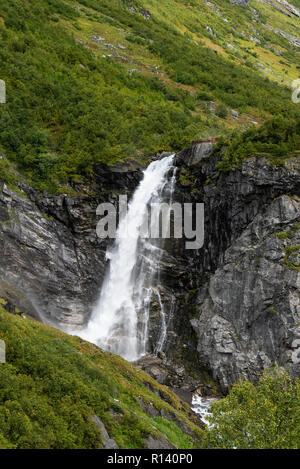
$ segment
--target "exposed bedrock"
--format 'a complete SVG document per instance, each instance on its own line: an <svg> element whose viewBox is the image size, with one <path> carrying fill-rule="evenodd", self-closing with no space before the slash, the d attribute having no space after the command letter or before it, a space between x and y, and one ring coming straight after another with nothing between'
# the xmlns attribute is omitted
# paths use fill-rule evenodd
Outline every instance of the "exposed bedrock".
<svg viewBox="0 0 300 469"><path fill-rule="evenodd" d="M104 256L109 240L101 240L97 237L96 230L97 221L96 208L100 202L117 202L119 192L131 194L141 178L141 170L135 165L130 163L113 168L109 168L103 165L96 167L91 184L87 189L81 187L81 195L75 198L64 195L54 196L38 193L23 183L17 192L0 183L0 297L7 301L6 307L12 312L25 312L41 320L61 327L82 325L87 321L93 306L99 294L107 264Z"/></svg>
<svg viewBox="0 0 300 469"><path fill-rule="evenodd" d="M184 192L184 187L181 194L183 200L189 199L194 187L199 188L202 180L202 188L194 197L205 204L205 245L200 251L187 253L194 260L193 265L198 271L191 274L196 291L186 309L192 312L193 317L190 322L197 336L197 354L200 364L210 370L224 392L238 379L247 378L256 381L265 368L275 364L287 368L295 376L300 376L300 187L300 158L290 158L284 166L275 168L264 158L253 157L244 161L242 168L222 177L215 171L213 157L199 159L195 146L177 155L177 164L182 165L190 172L189 179L197 183ZM178 304L175 314L176 319L184 316L184 306ZM183 321L179 322L178 333Z"/></svg>

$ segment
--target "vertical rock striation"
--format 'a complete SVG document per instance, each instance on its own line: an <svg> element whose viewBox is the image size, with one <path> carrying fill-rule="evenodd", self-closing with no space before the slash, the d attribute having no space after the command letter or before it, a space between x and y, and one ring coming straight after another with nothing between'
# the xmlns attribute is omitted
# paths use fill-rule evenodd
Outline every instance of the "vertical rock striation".
<svg viewBox="0 0 300 469"><path fill-rule="evenodd" d="M176 156L178 164L188 167L200 192L196 198L205 203L205 244L200 253L190 253L194 258L193 282L197 291L194 297L194 316L190 322L197 336L197 350L200 363L210 370L224 392L238 379L247 378L256 381L265 368L274 364L285 367L295 376L300 376L300 368L297 347L300 343L300 165L298 157L287 160L285 166L273 167L265 158L253 157L245 160L241 169L222 177L216 172L214 158L205 158L194 167L190 158L198 150L192 147ZM183 313L177 310L176 317ZM185 198L183 187L181 197Z"/></svg>

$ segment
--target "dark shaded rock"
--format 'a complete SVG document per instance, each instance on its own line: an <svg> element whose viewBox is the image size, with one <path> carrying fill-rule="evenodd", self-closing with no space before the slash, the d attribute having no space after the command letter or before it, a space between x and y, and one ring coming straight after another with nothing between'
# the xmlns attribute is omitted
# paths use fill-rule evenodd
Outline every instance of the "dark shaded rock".
<svg viewBox="0 0 300 469"><path fill-rule="evenodd" d="M162 368L154 365L150 367L149 367L147 371L153 378L161 384L164 384L166 380L167 376L167 374L165 370Z"/></svg>
<svg viewBox="0 0 300 469"><path fill-rule="evenodd" d="M213 151L213 143L209 141L205 142L192 145L191 147L176 154L175 160L175 164L178 166L184 165L191 166L196 164L203 160L208 159L211 155Z"/></svg>
<svg viewBox="0 0 300 469"><path fill-rule="evenodd" d="M143 357L134 364L141 368L160 383L172 387L177 386L175 387L185 386L187 391L199 387L201 383L200 378L196 379L190 376L182 365L181 366L176 362L169 361L166 357L162 358L150 354Z"/></svg>
<svg viewBox="0 0 300 469"><path fill-rule="evenodd" d="M9 220L9 215L7 209L1 205L0 206L0 220L1 222L5 222L5 221Z"/></svg>
<svg viewBox="0 0 300 469"><path fill-rule="evenodd" d="M97 222L96 209L100 202L118 202L118 193L131 195L142 177L142 173L139 165L129 161L112 168L102 165L97 165L89 187L79 187L81 195L77 197L70 197L66 195L55 196L43 193L41 195L25 184L20 186L24 194L15 192L0 182L0 296L15 308L44 322L64 328L85 325L99 294L107 264L105 253L110 240L101 240L97 238L96 229Z"/></svg>
<svg viewBox="0 0 300 469"><path fill-rule="evenodd" d="M219 381L224 392L239 378L248 378L255 382L266 367L275 364L286 367L294 376L300 376L299 364L295 362L295 344L300 332L299 258L296 248L299 244L299 229L292 228L300 221L300 158L290 158L284 166L274 167L263 157L253 157L244 161L241 168L222 177L217 172L215 155L199 161L195 166L189 164L195 149L191 148L177 154L180 167L188 167L193 184L188 189L178 183L175 200L201 202L205 203L205 242L203 248L197 252L186 253L179 248L177 255L182 265L185 258L184 283L192 286L194 293L186 294L184 302L178 295L174 314L173 329L177 335L176 344L166 348L168 358L172 355L175 347L183 349L182 338L193 336L185 322L188 316L196 334L197 352L200 365L213 373L213 378ZM278 237L276 233L281 231L290 233L287 239ZM195 355L191 340L187 349Z"/></svg>
<svg viewBox="0 0 300 469"><path fill-rule="evenodd" d="M174 393L184 402L185 402L191 406L192 402L193 393L190 391L185 389L173 387L170 387L170 390Z"/></svg>

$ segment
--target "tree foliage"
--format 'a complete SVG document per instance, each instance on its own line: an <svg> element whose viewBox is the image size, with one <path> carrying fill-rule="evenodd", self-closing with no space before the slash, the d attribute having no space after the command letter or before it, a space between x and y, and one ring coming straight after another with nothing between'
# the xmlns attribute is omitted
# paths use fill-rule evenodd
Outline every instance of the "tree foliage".
<svg viewBox="0 0 300 469"><path fill-rule="evenodd" d="M211 426L205 430L203 441L203 448L242 449L300 449L300 382L298 378L294 383L286 372L274 369L266 372L256 385L248 381L241 381L234 385L227 397L215 403L212 408Z"/></svg>
<svg viewBox="0 0 300 469"><path fill-rule="evenodd" d="M38 188L55 191L63 184L91 172L95 163L100 162L111 164L129 157L140 159L162 150L177 150L186 146L194 139L206 135L227 134L221 118L194 112L203 101L200 95L232 107L246 110L250 105L263 113L275 114L291 107L290 91L273 83L247 68L221 57L177 31L175 27L155 18L148 21L129 10L128 3L117 0L81 0L81 6L94 9L94 14L88 13L95 23L104 22L123 28L131 38L143 43L144 48L162 63L167 74L176 84L171 85L148 74L129 73L125 66L108 57L96 56L93 49L77 41L69 31L69 27L79 27L77 21L80 15L73 2L66 0L10 0L0 0L1 78L6 82L7 104L0 106L0 146L18 165ZM190 93L185 86L190 85L202 93Z"/></svg>
<svg viewBox="0 0 300 469"><path fill-rule="evenodd" d="M287 116L286 114L280 115L268 121L260 127L252 127L243 133L237 133L232 136L231 140L225 143L225 150L223 146L224 141L220 141L219 149L222 148L223 154L222 160L218 165L218 169L225 172L240 166L244 158L253 155L263 155L270 159L273 163L277 164L284 163L284 161L295 153L298 153L300 149L300 112L296 112Z"/></svg>

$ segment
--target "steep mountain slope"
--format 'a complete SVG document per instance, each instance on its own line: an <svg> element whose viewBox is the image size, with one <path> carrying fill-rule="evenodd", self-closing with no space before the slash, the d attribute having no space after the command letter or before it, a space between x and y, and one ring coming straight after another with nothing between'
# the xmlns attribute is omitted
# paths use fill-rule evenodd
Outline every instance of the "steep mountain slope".
<svg viewBox="0 0 300 469"><path fill-rule="evenodd" d="M241 64L251 64L271 79L289 84L292 79L298 78L297 67L299 60L298 54L300 45L299 38L299 27L300 9L290 3L273 0L257 0L252 1L218 0L214 2L203 0L196 0L188 2L180 1L163 1L158 3L150 0L138 2L147 7L153 16L168 24L173 24L178 31L189 35L193 41L200 41L205 45L223 56L237 61Z"/></svg>
<svg viewBox="0 0 300 469"><path fill-rule="evenodd" d="M119 357L103 352L98 348L77 338L73 338L49 327L28 319L24 316L18 317L7 313L0 305L0 338L6 342L7 352L7 362L0 365L0 448L21 448L25 449L58 448L138 448L191 448L199 443L201 429L195 424L196 418L182 402L165 387L160 385L148 375Z"/></svg>
<svg viewBox="0 0 300 469"><path fill-rule="evenodd" d="M232 129L250 127L282 112L291 113L295 107L291 101L291 90L287 87L297 76L299 49L296 39L299 29L299 18L285 5L275 2L281 9L275 8L272 2L219 0L214 3L197 0L190 2L164 0L160 1L83 0L75 3L70 0L39 0L24 2L16 0L9 3L0 0L1 78L6 81L7 103L0 106L0 144L3 151L18 164L37 187L54 191L72 192L69 181L79 181L83 174L90 173L95 162L115 163L129 157L145 162L151 154L163 150L175 150L185 147L191 140L205 136L227 135Z"/></svg>
<svg viewBox="0 0 300 469"><path fill-rule="evenodd" d="M221 138L216 152L212 154L212 144L194 144L175 158L178 164L176 201L206 202L206 243L203 250L188 254L179 242L162 257L161 278L164 300L177 299L167 336L164 365L180 365L176 380L183 384L189 365L204 385L209 370L225 392L239 378L258 379L265 367L274 362L299 375L299 364L293 361L295 340L299 338L299 116L297 104L292 104L290 82L298 77L299 49L299 2L264 0L172 1L64 0L0 1L1 75L7 86L7 104L0 104L0 296L6 309L17 314L27 313L59 327L80 326L86 323L103 282L106 244L99 241L96 235L96 207L101 202L115 202L120 192L131 195L141 178L141 167L161 151L182 149L194 139L213 136L227 136L233 131L252 127L240 137L238 131L231 140ZM87 416L98 415L120 447L146 445L142 427L134 437L120 436L102 407ZM159 305L153 304L150 320L150 348L155 342L160 324ZM87 441L71 435L66 444L95 445L100 440L94 435ZM20 444L9 422L3 446ZM176 446L178 437L162 432ZM161 381L173 385L163 370ZM3 316L4 326L9 329L9 317ZM22 413L22 425L31 425ZM191 444L180 434L181 444ZM88 423L87 433L95 435ZM21 325L23 319L10 319ZM66 339L69 345L77 339Z"/></svg>
<svg viewBox="0 0 300 469"><path fill-rule="evenodd" d="M221 160L225 145L218 145L213 152L212 143L200 143L178 153L175 160L178 167L174 201L182 203L201 202L205 204L205 244L201 250L185 250L185 240L168 240L160 262L159 292L165 310L168 327L161 362L148 360L141 365L165 384L194 390L201 385L213 385L209 375L219 382L224 393L238 378L248 378L256 382L266 366L273 364L286 367L295 377L300 375L296 354L299 337L299 151L292 149L290 158L275 158L275 163L262 154L241 160ZM102 286L107 265L105 254L108 243L96 237L97 216L95 207L102 202L117 202L119 193L131 195L141 179L141 171L138 165L130 163L113 167L97 166L82 195L74 197L66 195L55 196L34 191L25 181L14 186L0 183L0 296L6 309L12 313L33 315L44 322L65 329L80 328L87 323ZM149 352L153 352L161 331L161 308L155 297L151 304L149 322ZM293 134L282 133L282 140L272 143L273 127L266 144L279 149L292 139ZM16 171L10 175L17 181L19 177Z"/></svg>

